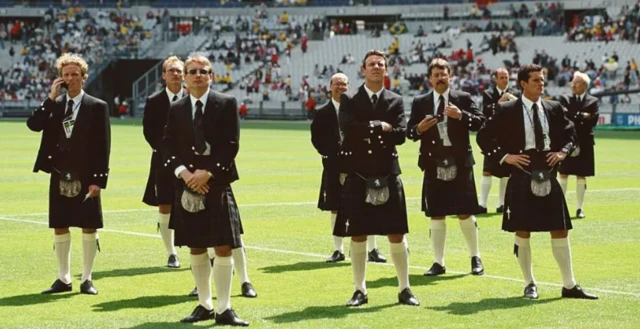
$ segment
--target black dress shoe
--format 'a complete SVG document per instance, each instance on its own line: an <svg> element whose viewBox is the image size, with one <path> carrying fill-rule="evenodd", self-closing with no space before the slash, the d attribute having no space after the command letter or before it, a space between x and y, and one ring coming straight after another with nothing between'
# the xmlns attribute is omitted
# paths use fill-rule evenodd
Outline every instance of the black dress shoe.
<svg viewBox="0 0 640 329"><path fill-rule="evenodd" d="M194 297L198 296L198 290L196 286L192 291L189 292L188 296L190 297Z"/></svg>
<svg viewBox="0 0 640 329"><path fill-rule="evenodd" d="M504 211L504 206L502 205L500 206L496 209L497 214L498 213L503 213Z"/></svg>
<svg viewBox="0 0 640 329"><path fill-rule="evenodd" d="M413 294L409 288L404 288L398 295L398 299L399 303L412 306L418 306L421 304Z"/></svg>
<svg viewBox="0 0 640 329"><path fill-rule="evenodd" d="M198 305L194 310L191 315L188 316L180 320L180 322L185 323L191 323L208 320L216 318L215 317L215 312L212 310L208 310L204 307L202 305Z"/></svg>
<svg viewBox="0 0 640 329"><path fill-rule="evenodd" d="M71 283L67 284L63 283L61 280L57 279L52 285L50 288L41 292L43 294L49 294L65 292L73 290L72 289L72 285Z"/></svg>
<svg viewBox="0 0 640 329"><path fill-rule="evenodd" d="M478 206L478 210L477 213L480 214L486 214L487 212L487 208L482 206Z"/></svg>
<svg viewBox="0 0 640 329"><path fill-rule="evenodd" d="M359 290L356 290L353 295L351 299L347 302L346 306L350 307L353 306L357 307L368 303L368 296Z"/></svg>
<svg viewBox="0 0 640 329"><path fill-rule="evenodd" d="M172 268L180 268L180 263L177 256L178 255L172 254L168 257L167 267Z"/></svg>
<svg viewBox="0 0 640 329"><path fill-rule="evenodd" d="M577 209L576 214L576 218L581 219L585 218L585 215L582 209Z"/></svg>
<svg viewBox="0 0 640 329"><path fill-rule="evenodd" d="M484 274L484 270L483 265L481 259L477 256L473 256L471 259L471 274L474 275L482 275Z"/></svg>
<svg viewBox="0 0 640 329"><path fill-rule="evenodd" d="M91 280L86 280L81 284L80 288L80 292L84 294L95 295L99 294L98 293L97 289L94 287Z"/></svg>
<svg viewBox="0 0 640 329"><path fill-rule="evenodd" d="M258 296L257 293L254 288L250 282L244 282L241 287L242 296L250 298L254 298Z"/></svg>
<svg viewBox="0 0 640 329"><path fill-rule="evenodd" d="M446 267L443 266L436 262L434 262L432 266L428 271L424 273L424 276L436 276L447 273L446 272Z"/></svg>
<svg viewBox="0 0 640 329"><path fill-rule="evenodd" d="M345 257L344 253L340 252L339 250L335 250L331 256L325 261L328 263L333 263L346 260L345 259Z"/></svg>
<svg viewBox="0 0 640 329"><path fill-rule="evenodd" d="M588 294L582 290L583 289L579 286L577 285L571 289L562 288L562 297L564 298L568 298L587 299L594 300L598 299L598 296L594 295Z"/></svg>
<svg viewBox="0 0 640 329"><path fill-rule="evenodd" d="M249 322L248 322L237 317L233 310L232 309L228 309L223 312L224 313L218 314L216 314L216 318L215 320L217 325L221 325L242 326L249 326Z"/></svg>
<svg viewBox="0 0 640 329"><path fill-rule="evenodd" d="M387 260L380 252L377 248L374 249L368 252L368 261L370 262L381 263L385 263L388 261Z"/></svg>
<svg viewBox="0 0 640 329"><path fill-rule="evenodd" d="M538 299L538 295L537 288L536 284L532 282L525 287L524 292L524 296L525 298L534 299Z"/></svg>

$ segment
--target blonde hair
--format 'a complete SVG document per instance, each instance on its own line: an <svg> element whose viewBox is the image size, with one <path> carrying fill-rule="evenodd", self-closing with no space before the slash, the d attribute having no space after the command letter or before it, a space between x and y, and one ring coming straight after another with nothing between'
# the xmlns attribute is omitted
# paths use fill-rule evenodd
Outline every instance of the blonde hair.
<svg viewBox="0 0 640 329"><path fill-rule="evenodd" d="M205 57L201 55L192 55L194 56L189 56L186 60L184 64L185 70L186 71L190 64L194 62L200 63L201 64L205 66L205 68L208 67L212 71L212 67L211 63L208 58Z"/></svg>
<svg viewBox="0 0 640 329"><path fill-rule="evenodd" d="M165 72L168 65L174 62L176 62L180 64L184 67L185 66L183 61L178 57L176 56L170 56L162 63L163 72Z"/></svg>
<svg viewBox="0 0 640 329"><path fill-rule="evenodd" d="M83 78L88 75L88 65L86 61L82 58L80 54L70 53L65 53L56 60L55 67L57 70L59 75L62 76L62 71L65 66L70 65L77 65L81 70Z"/></svg>

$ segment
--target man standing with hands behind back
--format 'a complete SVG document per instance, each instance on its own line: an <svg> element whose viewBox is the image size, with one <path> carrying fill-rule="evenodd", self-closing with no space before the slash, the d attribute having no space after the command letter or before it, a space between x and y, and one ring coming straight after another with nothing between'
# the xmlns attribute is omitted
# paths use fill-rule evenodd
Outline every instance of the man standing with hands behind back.
<svg viewBox="0 0 640 329"><path fill-rule="evenodd" d="M49 96L27 121L27 126L33 131L42 132L41 144L33 172L43 171L50 174L49 205L49 227L54 229L54 245L58 266L58 278L49 289L41 293L45 294L58 293L72 290L70 267L71 245L71 237L69 227L82 227L83 262L80 292L85 294L96 295L99 291L93 286L91 274L97 250L99 246L97 229L103 227L102 211L100 194L101 190L106 188L109 170L110 136L109 110L106 102L86 94L82 88L88 76L88 65L80 55L67 53L58 58L55 65L60 77L53 81ZM67 89L65 94L59 95L62 87Z"/></svg>
<svg viewBox="0 0 640 329"><path fill-rule="evenodd" d="M239 179L234 160L239 150L239 122L235 98L210 90L212 67L210 61L205 57L196 54L185 61L186 83L191 95L171 104L163 141L166 158L166 165L181 180L176 183L175 196L170 225L175 231L175 246L187 245L190 249L192 270L198 291L199 304L190 316L183 318L180 322L196 322L215 318L217 324L240 326L248 326L249 323L237 317L231 307L230 299L234 264L232 249L242 246L241 236L242 230L238 208L230 184ZM211 293L211 276L212 270L216 288L217 306L214 311ZM207 247L214 247L216 255L212 269L207 251Z"/></svg>

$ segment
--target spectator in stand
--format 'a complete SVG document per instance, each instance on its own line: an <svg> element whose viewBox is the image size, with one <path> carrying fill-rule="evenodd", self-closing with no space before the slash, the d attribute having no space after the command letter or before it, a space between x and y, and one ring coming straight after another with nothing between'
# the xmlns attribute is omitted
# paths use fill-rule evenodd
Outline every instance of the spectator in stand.
<svg viewBox="0 0 640 329"><path fill-rule="evenodd" d="M245 120L248 112L248 108L245 102L242 102L239 108L239 113L240 119Z"/></svg>

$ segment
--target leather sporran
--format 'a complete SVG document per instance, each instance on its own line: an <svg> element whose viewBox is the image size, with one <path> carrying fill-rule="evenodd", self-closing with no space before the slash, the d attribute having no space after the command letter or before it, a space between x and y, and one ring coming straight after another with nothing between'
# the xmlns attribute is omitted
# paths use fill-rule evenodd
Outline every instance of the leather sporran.
<svg viewBox="0 0 640 329"><path fill-rule="evenodd" d="M570 157L578 157L580 154L580 146L578 145L570 155Z"/></svg>
<svg viewBox="0 0 640 329"><path fill-rule="evenodd" d="M549 195L551 191L551 186L550 175L549 171L545 170L533 170L531 173L531 191L535 196L540 197L545 197Z"/></svg>
<svg viewBox="0 0 640 329"><path fill-rule="evenodd" d="M79 174L72 172L61 172L60 175L59 189L60 195L70 198L76 197L80 193L81 187L81 183L79 179Z"/></svg>
<svg viewBox="0 0 640 329"><path fill-rule="evenodd" d="M450 181L454 180L457 176L457 166L453 157L447 157L437 161L437 179L444 181Z"/></svg>
<svg viewBox="0 0 640 329"><path fill-rule="evenodd" d="M205 209L205 195L194 192L187 188L186 187L183 191L181 198L181 204L184 210L191 213L196 213L201 211Z"/></svg>
<svg viewBox="0 0 640 329"><path fill-rule="evenodd" d="M388 181L388 176L374 176L366 179L366 197L365 202L375 206L383 205L388 201L390 196L389 192Z"/></svg>

